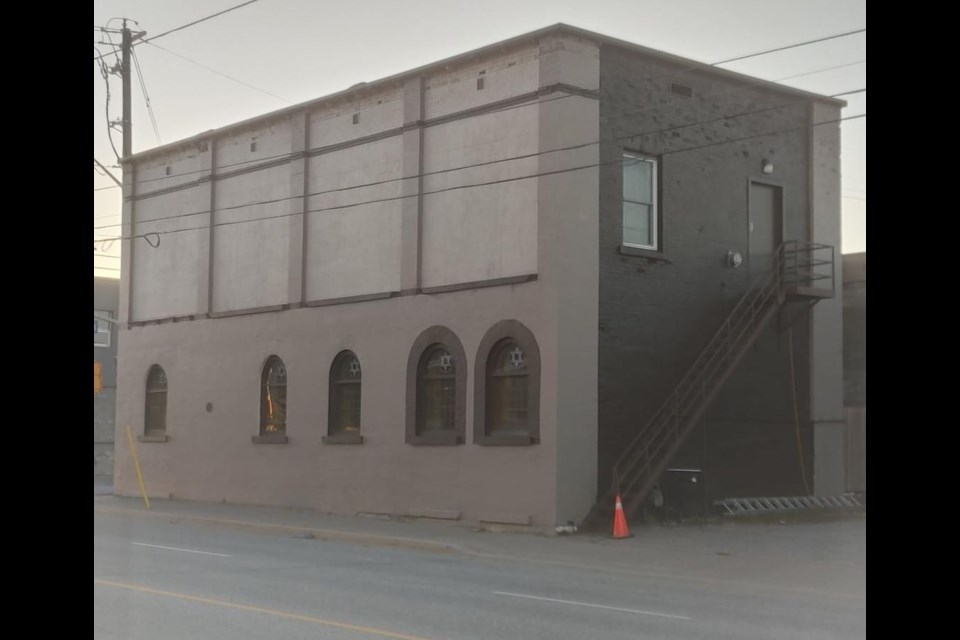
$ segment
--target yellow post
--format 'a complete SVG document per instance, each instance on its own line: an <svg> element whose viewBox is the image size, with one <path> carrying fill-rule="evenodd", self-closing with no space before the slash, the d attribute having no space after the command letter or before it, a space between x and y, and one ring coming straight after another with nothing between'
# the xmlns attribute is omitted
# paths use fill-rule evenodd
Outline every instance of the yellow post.
<svg viewBox="0 0 960 640"><path fill-rule="evenodd" d="M148 511L150 508L150 504L138 459L131 430L129 425L127 425L126 429L129 445L132 453L136 471L138 477L139 483L146 507Z"/></svg>

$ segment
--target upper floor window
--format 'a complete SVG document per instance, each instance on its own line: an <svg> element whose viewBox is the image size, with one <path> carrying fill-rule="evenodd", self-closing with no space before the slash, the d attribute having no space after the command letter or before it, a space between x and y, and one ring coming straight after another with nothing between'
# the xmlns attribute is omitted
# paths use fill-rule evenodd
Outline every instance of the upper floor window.
<svg viewBox="0 0 960 640"><path fill-rule="evenodd" d="M623 186L623 221L622 242L626 246L655 250L659 250L659 225L657 199L657 160L633 153L624 153L622 158Z"/></svg>

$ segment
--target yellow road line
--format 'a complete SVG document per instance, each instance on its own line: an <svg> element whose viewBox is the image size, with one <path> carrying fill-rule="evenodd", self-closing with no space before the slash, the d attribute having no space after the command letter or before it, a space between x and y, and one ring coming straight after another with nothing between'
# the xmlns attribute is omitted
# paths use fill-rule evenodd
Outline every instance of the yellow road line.
<svg viewBox="0 0 960 640"><path fill-rule="evenodd" d="M94 578L94 584L108 586L175 598L188 601L271 615L279 617L324 625L364 633L401 640L429 640L422 637L403 634L386 630L341 622L318 617L293 613L274 609L234 603L226 601L155 589L143 586L99 579Z"/></svg>

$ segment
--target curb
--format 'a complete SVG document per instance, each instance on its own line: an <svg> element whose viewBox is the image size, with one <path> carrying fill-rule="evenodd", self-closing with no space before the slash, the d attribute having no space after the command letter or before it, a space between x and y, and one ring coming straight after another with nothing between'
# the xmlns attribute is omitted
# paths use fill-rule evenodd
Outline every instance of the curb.
<svg viewBox="0 0 960 640"><path fill-rule="evenodd" d="M107 514L168 519L172 522L188 522L201 525L225 527L276 534L288 534L303 538L308 538L326 541L340 541L369 546L387 547L429 551L439 553L453 553L464 554L469 552L453 544L409 538L378 535L281 524L272 524L249 521L157 511L136 511L129 509L94 506L94 512Z"/></svg>

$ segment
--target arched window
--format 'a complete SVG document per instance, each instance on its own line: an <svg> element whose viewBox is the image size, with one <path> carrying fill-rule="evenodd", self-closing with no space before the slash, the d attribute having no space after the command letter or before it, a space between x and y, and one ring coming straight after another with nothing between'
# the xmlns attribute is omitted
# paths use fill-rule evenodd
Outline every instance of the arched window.
<svg viewBox="0 0 960 640"><path fill-rule="evenodd" d="M361 425L361 402L362 372L358 358L352 351L343 351L335 358L331 367L329 381L329 402L328 433L323 442L333 444L359 443L363 440L360 435Z"/></svg>
<svg viewBox="0 0 960 640"><path fill-rule="evenodd" d="M284 436L286 431L287 377L286 369L281 359L276 356L271 356L267 360L263 368L261 380L261 393L260 432L261 436L269 435Z"/></svg>
<svg viewBox="0 0 960 640"><path fill-rule="evenodd" d="M476 369L474 443L486 445L513 445L532 444L539 441L540 354L534 336L525 326L513 319L496 323L485 335L478 350Z"/></svg>
<svg viewBox="0 0 960 640"><path fill-rule="evenodd" d="M487 431L490 435L505 434L523 434L529 431L529 370L526 355L516 340L508 338L499 342L491 352L488 361L486 375L487 375L486 412Z"/></svg>
<svg viewBox="0 0 960 640"><path fill-rule="evenodd" d="M166 436L167 380L164 369L158 365L153 365L149 371L146 384L145 402L144 435L149 437Z"/></svg>
<svg viewBox="0 0 960 640"><path fill-rule="evenodd" d="M438 431L454 431L456 427L455 421L456 413L456 364L447 347L441 344L435 344L430 347L421 358L418 375L417 424L417 434L422 435Z"/></svg>
<svg viewBox="0 0 960 640"><path fill-rule="evenodd" d="M432 327L421 334L414 343L408 362L407 413L407 442L412 444L451 445L463 442L465 438L465 403L466 375L465 356L460 342L452 332L444 327Z"/></svg>

